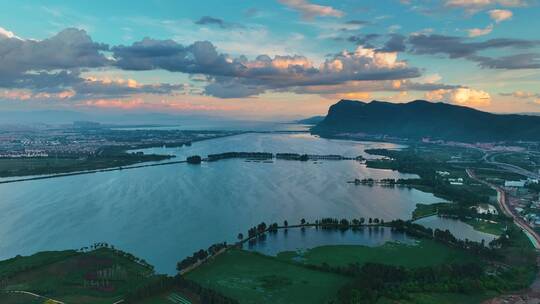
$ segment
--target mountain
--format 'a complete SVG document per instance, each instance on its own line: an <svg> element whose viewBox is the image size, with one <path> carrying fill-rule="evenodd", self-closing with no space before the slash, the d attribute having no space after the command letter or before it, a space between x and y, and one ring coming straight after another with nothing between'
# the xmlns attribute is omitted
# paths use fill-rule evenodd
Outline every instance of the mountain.
<svg viewBox="0 0 540 304"><path fill-rule="evenodd" d="M384 135L402 138L415 139L426 138L470 142L515 141L522 140L540 141L540 117L536 116L509 114L495 114L481 111L471 108L443 103L436 103L420 100L399 104L379 101L365 102L346 100L342 100L330 107L328 114L324 120L312 128L312 133L327 137L334 136L344 133L363 133L367 135Z"/></svg>
<svg viewBox="0 0 540 304"><path fill-rule="evenodd" d="M315 116L304 119L295 121L297 122L295 123L302 124L311 125L315 125L319 123L324 120L325 116Z"/></svg>

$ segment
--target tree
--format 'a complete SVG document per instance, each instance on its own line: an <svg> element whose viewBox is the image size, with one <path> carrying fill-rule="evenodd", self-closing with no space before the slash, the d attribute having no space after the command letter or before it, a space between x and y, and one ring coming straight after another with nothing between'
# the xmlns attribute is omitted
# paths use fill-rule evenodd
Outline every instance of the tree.
<svg viewBox="0 0 540 304"><path fill-rule="evenodd" d="M239 233L237 237L239 241L242 241L244 237L242 233Z"/></svg>
<svg viewBox="0 0 540 304"><path fill-rule="evenodd" d="M196 155L192 156L188 156L186 160L188 164L200 164L202 162L202 158L200 156Z"/></svg>
<svg viewBox="0 0 540 304"><path fill-rule="evenodd" d="M372 218L369 218L369 222L368 220L369 224L372 224L373 221Z"/></svg>
<svg viewBox="0 0 540 304"><path fill-rule="evenodd" d="M306 221L303 217L301 220L301 225L305 225L306 223Z"/></svg>
<svg viewBox="0 0 540 304"><path fill-rule="evenodd" d="M286 219L283 223L284 227L288 227L288 222Z"/></svg>

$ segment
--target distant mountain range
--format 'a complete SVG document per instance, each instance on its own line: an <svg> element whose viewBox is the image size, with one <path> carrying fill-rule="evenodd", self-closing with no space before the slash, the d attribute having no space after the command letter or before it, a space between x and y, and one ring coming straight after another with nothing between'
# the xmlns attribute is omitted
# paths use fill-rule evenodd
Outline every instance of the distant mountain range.
<svg viewBox="0 0 540 304"><path fill-rule="evenodd" d="M521 140L540 141L540 117L536 116L512 114L495 114L481 111L471 108L443 103L436 103L420 100L399 104L379 101L365 102L346 100L342 100L330 107L328 114L325 119L312 128L312 132L324 136L337 136L344 133L362 133L368 135L383 135L416 140L426 138L470 142L516 141Z"/></svg>

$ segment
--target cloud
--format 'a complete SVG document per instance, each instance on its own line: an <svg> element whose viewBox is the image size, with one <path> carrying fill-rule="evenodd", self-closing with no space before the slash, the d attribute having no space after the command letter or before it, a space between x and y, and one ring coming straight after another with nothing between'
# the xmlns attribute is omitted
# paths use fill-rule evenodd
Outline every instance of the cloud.
<svg viewBox="0 0 540 304"><path fill-rule="evenodd" d="M212 25L217 26L223 29L225 29L237 27L243 27L240 25L226 22L222 19L209 16L203 16L198 20L194 22L195 24L202 25Z"/></svg>
<svg viewBox="0 0 540 304"><path fill-rule="evenodd" d="M478 62L480 66L484 68L497 69L507 69L511 70L524 69L540 69L540 53L525 53L524 54L520 54L498 57L500 58L494 58L482 56L472 56L468 59Z"/></svg>
<svg viewBox="0 0 540 304"><path fill-rule="evenodd" d="M0 27L0 39L11 39L13 38L20 39L20 38L16 36L13 32L9 31L2 27Z"/></svg>
<svg viewBox="0 0 540 304"><path fill-rule="evenodd" d="M390 39L388 40L380 51L385 52L402 52L406 50L406 44L405 46L406 37L402 35L398 34L390 34Z"/></svg>
<svg viewBox="0 0 540 304"><path fill-rule="evenodd" d="M517 98L523 99L540 98L540 93L535 93L524 91L513 91L515 92L507 93L500 93L501 96L509 96Z"/></svg>
<svg viewBox="0 0 540 304"><path fill-rule="evenodd" d="M0 73L22 73L33 70L51 70L87 67L98 67L106 65L109 60L100 52L108 50L108 45L94 42L91 39L84 30L69 28L62 31L50 38L42 40L24 40L13 37L0 40Z"/></svg>
<svg viewBox="0 0 540 304"><path fill-rule="evenodd" d="M540 44L540 40L529 40L501 38L487 40L480 42L467 42L464 38L452 36L418 34L416 35L411 35L407 41L410 46L409 52L422 55L425 54L442 54L446 55L450 58L463 58L477 62L482 68L501 69L533 69L540 68L540 54L536 53L528 53L511 55L495 58L477 55L478 52L487 50L507 48L524 49L532 48Z"/></svg>
<svg viewBox="0 0 540 304"><path fill-rule="evenodd" d="M463 37L448 36L433 34L430 35L422 34L412 35L408 38L408 42L411 46L411 51L416 54L445 54L452 58L461 58L470 56L480 51L499 48L518 48L520 49L531 48L535 46L540 45L540 41L536 40L511 39L505 38L492 39L481 42L467 42Z"/></svg>
<svg viewBox="0 0 540 304"><path fill-rule="evenodd" d="M270 57L266 55L259 55L254 60L250 60L243 56L234 58L226 54L218 53L216 48L211 42L196 42L191 45L184 46L170 40L155 40L146 38L139 42L136 42L130 46L118 46L112 48L116 65L122 69L133 70L145 70L162 69L174 72L181 72L191 74L204 74L210 83L205 90L206 94L227 98L250 96L269 90L294 86L321 85L341 83L352 80L380 80L413 78L420 75L419 70L408 66L405 62L397 59L397 52L387 52L361 47L352 52L347 51L334 55L317 67L307 58L299 55Z"/></svg>
<svg viewBox="0 0 540 304"><path fill-rule="evenodd" d="M313 4L306 0L277 0L281 3L295 10L299 11L304 19L312 19L319 16L324 17L333 17L340 18L345 15L343 12L334 8L330 6L325 6L321 5Z"/></svg>
<svg viewBox="0 0 540 304"><path fill-rule="evenodd" d="M497 23L499 23L503 21L508 20L512 18L513 14L511 11L507 10L497 9L492 9L494 10L490 10L488 13L491 19Z"/></svg>
<svg viewBox="0 0 540 304"><path fill-rule="evenodd" d="M425 94L425 98L431 101L446 101L454 104L466 106L479 107L485 107L491 105L491 98L490 94L486 92L481 90L477 90L469 88L458 88L454 89L441 89L428 92Z"/></svg>
<svg viewBox="0 0 540 304"><path fill-rule="evenodd" d="M346 22L345 23L345 24L352 25L365 25L370 24L370 22L361 20L350 20Z"/></svg>
<svg viewBox="0 0 540 304"><path fill-rule="evenodd" d="M469 38L470 37L475 37L487 35L491 33L492 32L494 27L493 24L491 24L484 28L475 28L467 30Z"/></svg>
<svg viewBox="0 0 540 304"><path fill-rule="evenodd" d="M366 47L372 47L371 43L381 37L381 36L382 35L373 33L371 34L362 34L350 36L346 39L350 42L356 43L358 45L362 45Z"/></svg>
<svg viewBox="0 0 540 304"><path fill-rule="evenodd" d="M471 13L474 13L485 8L492 7L497 5L505 7L521 7L527 5L527 1L523 0L445 0L445 6L449 7L458 8L462 8L466 10Z"/></svg>

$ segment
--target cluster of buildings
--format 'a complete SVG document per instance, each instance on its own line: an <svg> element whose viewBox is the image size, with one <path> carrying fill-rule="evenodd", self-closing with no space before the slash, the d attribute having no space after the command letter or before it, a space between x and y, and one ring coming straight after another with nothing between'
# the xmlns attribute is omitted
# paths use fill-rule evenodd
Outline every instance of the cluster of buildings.
<svg viewBox="0 0 540 304"><path fill-rule="evenodd" d="M454 177L450 177L451 175L451 173L446 171L436 171L437 174L441 177L445 179L450 185L459 186L463 186L464 182L464 179L460 177L458 178Z"/></svg>

